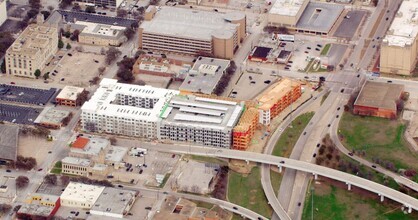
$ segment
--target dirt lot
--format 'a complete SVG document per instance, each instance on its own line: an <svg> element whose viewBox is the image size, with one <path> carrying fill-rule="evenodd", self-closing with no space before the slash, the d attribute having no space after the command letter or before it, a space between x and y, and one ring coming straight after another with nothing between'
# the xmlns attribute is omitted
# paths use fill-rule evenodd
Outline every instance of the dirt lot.
<svg viewBox="0 0 418 220"><path fill-rule="evenodd" d="M21 135L19 138L18 151L18 155L20 155L26 157L33 157L37 160L37 164L41 164L48 155L48 151L51 151L53 147L53 142L47 141L46 138L42 138L31 136L30 135L26 136Z"/></svg>
<svg viewBox="0 0 418 220"><path fill-rule="evenodd" d="M82 87L87 87L89 84L89 80L98 75L98 68L104 64L105 56L92 53L87 53L72 51L68 53L64 54L61 60L57 64L56 68L53 70L51 70L51 75L54 70L57 70L56 76L50 75L51 78L49 79L50 83L70 85ZM65 81L61 81L63 77ZM72 56L68 55L71 54Z"/></svg>

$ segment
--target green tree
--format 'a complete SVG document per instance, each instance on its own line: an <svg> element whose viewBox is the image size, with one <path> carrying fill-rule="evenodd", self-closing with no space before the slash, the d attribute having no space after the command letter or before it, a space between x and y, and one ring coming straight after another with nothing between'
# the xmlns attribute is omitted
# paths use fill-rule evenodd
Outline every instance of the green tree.
<svg viewBox="0 0 418 220"><path fill-rule="evenodd" d="M71 45L68 43L67 42L66 48L67 50L71 49Z"/></svg>
<svg viewBox="0 0 418 220"><path fill-rule="evenodd" d="M64 44L62 40L60 39L59 38L58 44L58 48L61 49L64 47Z"/></svg>
<svg viewBox="0 0 418 220"><path fill-rule="evenodd" d="M43 75L43 79L46 80L49 78L49 72L48 72Z"/></svg>
<svg viewBox="0 0 418 220"><path fill-rule="evenodd" d="M37 78L41 76L41 71L38 69L36 69L34 73L34 74L36 77Z"/></svg>

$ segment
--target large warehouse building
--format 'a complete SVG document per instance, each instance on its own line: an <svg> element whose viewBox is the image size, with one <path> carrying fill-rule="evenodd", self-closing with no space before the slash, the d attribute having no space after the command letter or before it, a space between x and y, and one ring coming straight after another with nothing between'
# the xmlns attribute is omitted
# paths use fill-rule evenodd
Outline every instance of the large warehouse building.
<svg viewBox="0 0 418 220"><path fill-rule="evenodd" d="M380 72L404 75L410 75L413 70L415 69L417 57L417 41L418 27L417 23L418 19L416 12L418 9L418 0L405 0L400 7L395 18L382 42L380 56Z"/></svg>
<svg viewBox="0 0 418 220"><path fill-rule="evenodd" d="M402 94L404 90L404 86L399 84L392 84L367 81L363 86L356 100L355 100L353 112L358 115L371 116L393 119L397 117L397 104L400 100Z"/></svg>
<svg viewBox="0 0 418 220"><path fill-rule="evenodd" d="M245 14L238 12L219 13L212 11L199 11L194 9L190 9L174 7L153 7L149 6L145 13L145 20L141 25L139 29L139 48L157 51L183 54L188 55L195 55L200 52L209 53L216 57L229 59L233 58L234 53L246 35L246 18Z"/></svg>
<svg viewBox="0 0 418 220"><path fill-rule="evenodd" d="M268 14L268 24L270 25L277 26L296 27L296 25L303 13L309 2L309 0L277 0L273 5Z"/></svg>
<svg viewBox="0 0 418 220"><path fill-rule="evenodd" d="M229 148L232 144L232 131L235 125L238 123L243 107L236 102L198 97L188 95L190 96L174 96L161 114L162 121L160 122L159 131L159 139L164 140L169 140L187 142L191 142L203 145L207 145L224 148Z"/></svg>
<svg viewBox="0 0 418 220"><path fill-rule="evenodd" d="M107 133L146 138L152 139L156 138L157 130L157 122L162 109L172 96L178 94L178 91L165 89L156 88L149 86L142 86L117 83L117 80L111 79L102 79L100 86L89 101L82 106L81 122L83 130L102 133Z"/></svg>
<svg viewBox="0 0 418 220"><path fill-rule="evenodd" d="M58 48L58 33L57 28L35 24L30 24L7 50L5 58L6 62L6 70L7 74L18 76L33 78L37 78L34 73L37 69L42 70L49 58L57 52Z"/></svg>

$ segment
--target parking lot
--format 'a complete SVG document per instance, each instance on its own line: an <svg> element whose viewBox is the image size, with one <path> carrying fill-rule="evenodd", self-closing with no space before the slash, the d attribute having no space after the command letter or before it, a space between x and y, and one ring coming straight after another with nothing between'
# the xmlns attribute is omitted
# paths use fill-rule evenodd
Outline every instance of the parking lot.
<svg viewBox="0 0 418 220"><path fill-rule="evenodd" d="M229 97L238 99L239 100L248 100L252 99L258 95L261 92L268 87L277 80L278 76L273 76L269 74L262 74L247 72L247 71L242 74L242 75L237 83L233 88L232 92L229 95Z"/></svg>
<svg viewBox="0 0 418 220"><path fill-rule="evenodd" d="M74 51L70 51L58 56L59 61L55 63L56 60L53 60L47 68L45 68L44 72L50 72L50 77L48 81L51 85L59 84L61 88L64 85L69 85L81 87L87 87L91 84L88 82L98 75L98 68L104 65L105 56L93 53L86 53Z"/></svg>
<svg viewBox="0 0 418 220"><path fill-rule="evenodd" d="M339 25L334 34L334 37L346 38L350 39L353 37L357 30L361 22L367 13L367 11L361 10L363 11L358 10L354 10L348 12Z"/></svg>
<svg viewBox="0 0 418 220"><path fill-rule="evenodd" d="M57 91L54 87L48 90L33 88L17 86L10 85L6 84L2 84L1 86L0 84L0 100L14 102L29 104L38 105L46 105L51 98L56 92Z"/></svg>
<svg viewBox="0 0 418 220"><path fill-rule="evenodd" d="M128 167L123 167L117 170L114 170L112 173L113 178L108 180L114 181L129 182L134 178L134 184L141 186L151 186L155 187L159 186L156 180L156 174L165 175L171 172L178 161L179 157L175 155L171 154L154 151L147 151L147 153L140 156L132 156L126 155L123 161L128 164L132 164ZM146 163L146 166L142 165Z"/></svg>
<svg viewBox="0 0 418 220"><path fill-rule="evenodd" d="M41 108L34 108L18 106L14 105L0 104L0 121L5 121L14 123L19 124L33 124L33 122L37 117L42 110Z"/></svg>

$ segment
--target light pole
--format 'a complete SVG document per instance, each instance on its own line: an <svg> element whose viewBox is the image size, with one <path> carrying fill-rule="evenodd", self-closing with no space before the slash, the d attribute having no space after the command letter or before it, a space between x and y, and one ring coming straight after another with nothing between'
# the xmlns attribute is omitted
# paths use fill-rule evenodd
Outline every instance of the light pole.
<svg viewBox="0 0 418 220"><path fill-rule="evenodd" d="M311 219L313 220L313 214L314 204L313 206L314 202L314 198L313 195L314 191L314 187L312 185L311 190L311 195L312 197L311 202L312 200L311 207Z"/></svg>

